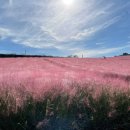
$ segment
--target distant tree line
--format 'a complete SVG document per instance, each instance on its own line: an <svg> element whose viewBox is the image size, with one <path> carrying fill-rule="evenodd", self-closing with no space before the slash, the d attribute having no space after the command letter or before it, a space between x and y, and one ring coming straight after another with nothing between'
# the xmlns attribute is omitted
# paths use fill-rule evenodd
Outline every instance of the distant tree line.
<svg viewBox="0 0 130 130"><path fill-rule="evenodd" d="M44 57L57 58L61 58L58 56L44 55L33 55L19 54L0 54L0 58L11 58L24 57ZM70 56L66 56L69 58L78 58L78 56L76 55L68 55ZM130 55L129 53L125 52L121 55L119 56L126 56ZM104 59L106 59L106 56L103 56ZM65 58L65 57L61 57L64 58Z"/></svg>
<svg viewBox="0 0 130 130"><path fill-rule="evenodd" d="M78 58L78 56L76 55L69 55L68 58Z"/></svg>
<svg viewBox="0 0 130 130"><path fill-rule="evenodd" d="M11 58L24 57L53 57L55 56L43 55L30 55L16 54L0 54L0 58Z"/></svg>
<svg viewBox="0 0 130 130"><path fill-rule="evenodd" d="M130 55L130 54L126 52L121 55L125 56Z"/></svg>

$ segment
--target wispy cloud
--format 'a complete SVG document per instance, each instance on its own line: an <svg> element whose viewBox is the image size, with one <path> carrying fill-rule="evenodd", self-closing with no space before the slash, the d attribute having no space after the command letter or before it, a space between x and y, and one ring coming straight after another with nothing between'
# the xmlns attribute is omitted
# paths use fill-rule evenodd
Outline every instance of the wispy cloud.
<svg viewBox="0 0 130 130"><path fill-rule="evenodd" d="M98 42L94 44L98 45L104 45L106 43L102 42Z"/></svg>
<svg viewBox="0 0 130 130"><path fill-rule="evenodd" d="M126 48L130 48L130 45L126 45L124 46L111 48L107 48L97 49L90 49L82 50L76 53L73 54L75 55L82 56L82 54L86 57L95 57L105 55L110 53L119 51Z"/></svg>
<svg viewBox="0 0 130 130"><path fill-rule="evenodd" d="M13 0L9 0L9 5L12 6L13 4Z"/></svg>
<svg viewBox="0 0 130 130"><path fill-rule="evenodd" d="M0 54L9 54L14 53L12 51L4 50L0 50Z"/></svg>
<svg viewBox="0 0 130 130"><path fill-rule="evenodd" d="M70 50L74 50L74 46L70 46L68 43L73 41L77 41L90 38L94 36L97 33L107 28L118 21L121 18L115 14L116 7L113 1L112 0L108 1L98 0L79 0L81 1L75 0L75 1L74 5L70 8L65 7L62 2L61 0L37 0L39 1L33 0L7 0L9 1L1 0L2 5L4 5L0 7L0 37L3 38L9 37L15 42L19 44L24 44L24 45L36 48L45 48L54 47L59 49L63 49L64 47L68 48L68 46Z"/></svg>
<svg viewBox="0 0 130 130"><path fill-rule="evenodd" d="M119 19L119 17L116 17L112 19L107 21L108 22L100 23L100 25L99 25L95 23L96 25L90 27L78 33L74 36L72 36L72 39L79 40L84 39L82 38L87 38L92 36L96 33L106 28L107 28L118 21Z"/></svg>
<svg viewBox="0 0 130 130"><path fill-rule="evenodd" d="M2 39L2 40L10 36L11 34L9 30L4 28L0 28L0 39Z"/></svg>

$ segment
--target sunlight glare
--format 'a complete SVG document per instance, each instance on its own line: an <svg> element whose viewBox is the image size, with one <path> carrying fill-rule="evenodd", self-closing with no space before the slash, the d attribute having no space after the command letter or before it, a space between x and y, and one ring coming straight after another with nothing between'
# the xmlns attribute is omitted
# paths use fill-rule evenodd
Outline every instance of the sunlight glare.
<svg viewBox="0 0 130 130"><path fill-rule="evenodd" d="M74 0L62 0L65 5L67 6L71 6L74 2Z"/></svg>

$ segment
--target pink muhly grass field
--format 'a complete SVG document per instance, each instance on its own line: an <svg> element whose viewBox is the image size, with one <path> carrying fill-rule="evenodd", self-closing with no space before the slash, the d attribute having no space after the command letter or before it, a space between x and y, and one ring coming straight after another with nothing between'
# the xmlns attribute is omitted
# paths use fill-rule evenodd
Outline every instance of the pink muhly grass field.
<svg viewBox="0 0 130 130"><path fill-rule="evenodd" d="M130 56L118 57L102 59L104 58L85 58L81 59L77 58L0 58L0 85L2 90L2 86L11 87L13 87L24 86L27 90L36 92L37 93L41 92L41 89L45 91L49 89L57 84L63 84L61 85L68 89L68 85L73 82L82 83L93 83L98 85L102 85L111 86L117 89L123 87L123 91L124 90L130 87Z"/></svg>
<svg viewBox="0 0 130 130"><path fill-rule="evenodd" d="M113 128L118 127L114 130L116 130L130 126L129 122L130 94L130 56L119 57L109 58L104 59L102 58L61 58L0 58L0 130L2 126L9 130L10 126L3 125L4 120L11 125L12 129L23 128L27 128L32 126L37 128L41 127L44 128L45 123L46 119L49 124L53 116L55 120L61 116L59 120L64 122L64 116L63 117L60 115L70 116L71 114L73 119L68 123L74 124L76 115L79 121L80 119L82 123L78 126L79 128L82 126L86 127L86 124L82 124L84 120L86 123L88 117L84 119L84 117L90 115L89 119L94 128L99 127L100 130L105 130L103 127L111 127L113 120L115 120L115 124L112 125ZM42 119L40 117L42 112ZM102 123L102 119L104 121L105 123ZM32 124L28 124L29 121ZM106 126L106 122L109 126ZM69 121L69 118L66 119ZM31 120L33 117L33 121Z"/></svg>
<svg viewBox="0 0 130 130"><path fill-rule="evenodd" d="M121 57L107 58L106 59L100 58L66 58L0 58L0 88L2 93L6 88L7 88L12 91L18 90L18 89L30 92L37 97L38 96L49 91L54 87L57 87L57 89L62 89L62 91L67 91L71 93L72 93L73 89L69 87L71 83L86 84L88 85L81 85L84 86L94 86L96 91L98 92L102 87L107 87L111 88L111 91L116 90L120 90L126 91L129 89L130 85L130 57L128 56Z"/></svg>

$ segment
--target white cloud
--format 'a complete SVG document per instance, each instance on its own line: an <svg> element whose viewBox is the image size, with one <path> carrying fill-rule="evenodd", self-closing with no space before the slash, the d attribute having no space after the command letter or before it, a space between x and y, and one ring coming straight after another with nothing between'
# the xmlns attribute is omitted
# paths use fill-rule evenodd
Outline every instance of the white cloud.
<svg viewBox="0 0 130 130"><path fill-rule="evenodd" d="M100 25L96 25L86 29L81 32L78 33L74 36L72 36L72 39L79 40L84 39L82 38L87 38L92 36L96 33L106 28L115 23L119 20L119 17L116 17L108 21L103 23Z"/></svg>
<svg viewBox="0 0 130 130"><path fill-rule="evenodd" d="M0 50L0 54L9 54L13 53L13 52L6 50Z"/></svg>
<svg viewBox="0 0 130 130"><path fill-rule="evenodd" d="M98 42L94 44L98 45L104 45L106 43L102 42Z"/></svg>
<svg viewBox="0 0 130 130"><path fill-rule="evenodd" d="M116 52L123 49L128 48L130 48L130 45L124 45L126 46L112 48L108 48L94 49L90 49L82 50L76 53L73 54L76 55L81 56L82 54L86 57L95 57L107 54L114 52Z"/></svg>
<svg viewBox="0 0 130 130"><path fill-rule="evenodd" d="M70 47L69 44L66 45L67 42L77 41L85 39L90 38L96 34L97 33L106 28L107 28L119 20L119 17L115 15L114 9L116 8L112 1L103 2L103 0L98 0L100 1L94 0L79 0L81 1L75 0L75 4L70 8L66 8L60 0L54 1L56 0L37 0L39 1L33 0L9 0L8 2L4 0L0 1L3 2L3 6L0 7L1 16L0 19L0 35L2 38L11 37L14 42L28 46L36 48L45 48L52 47L61 48L63 49L65 45L67 47L65 48ZM73 47L69 49L73 49Z"/></svg>
<svg viewBox="0 0 130 130"><path fill-rule="evenodd" d="M13 4L13 0L9 0L9 5L12 6Z"/></svg>
<svg viewBox="0 0 130 130"><path fill-rule="evenodd" d="M4 28L0 28L0 39L2 39L2 40L10 36L11 34L9 30Z"/></svg>

